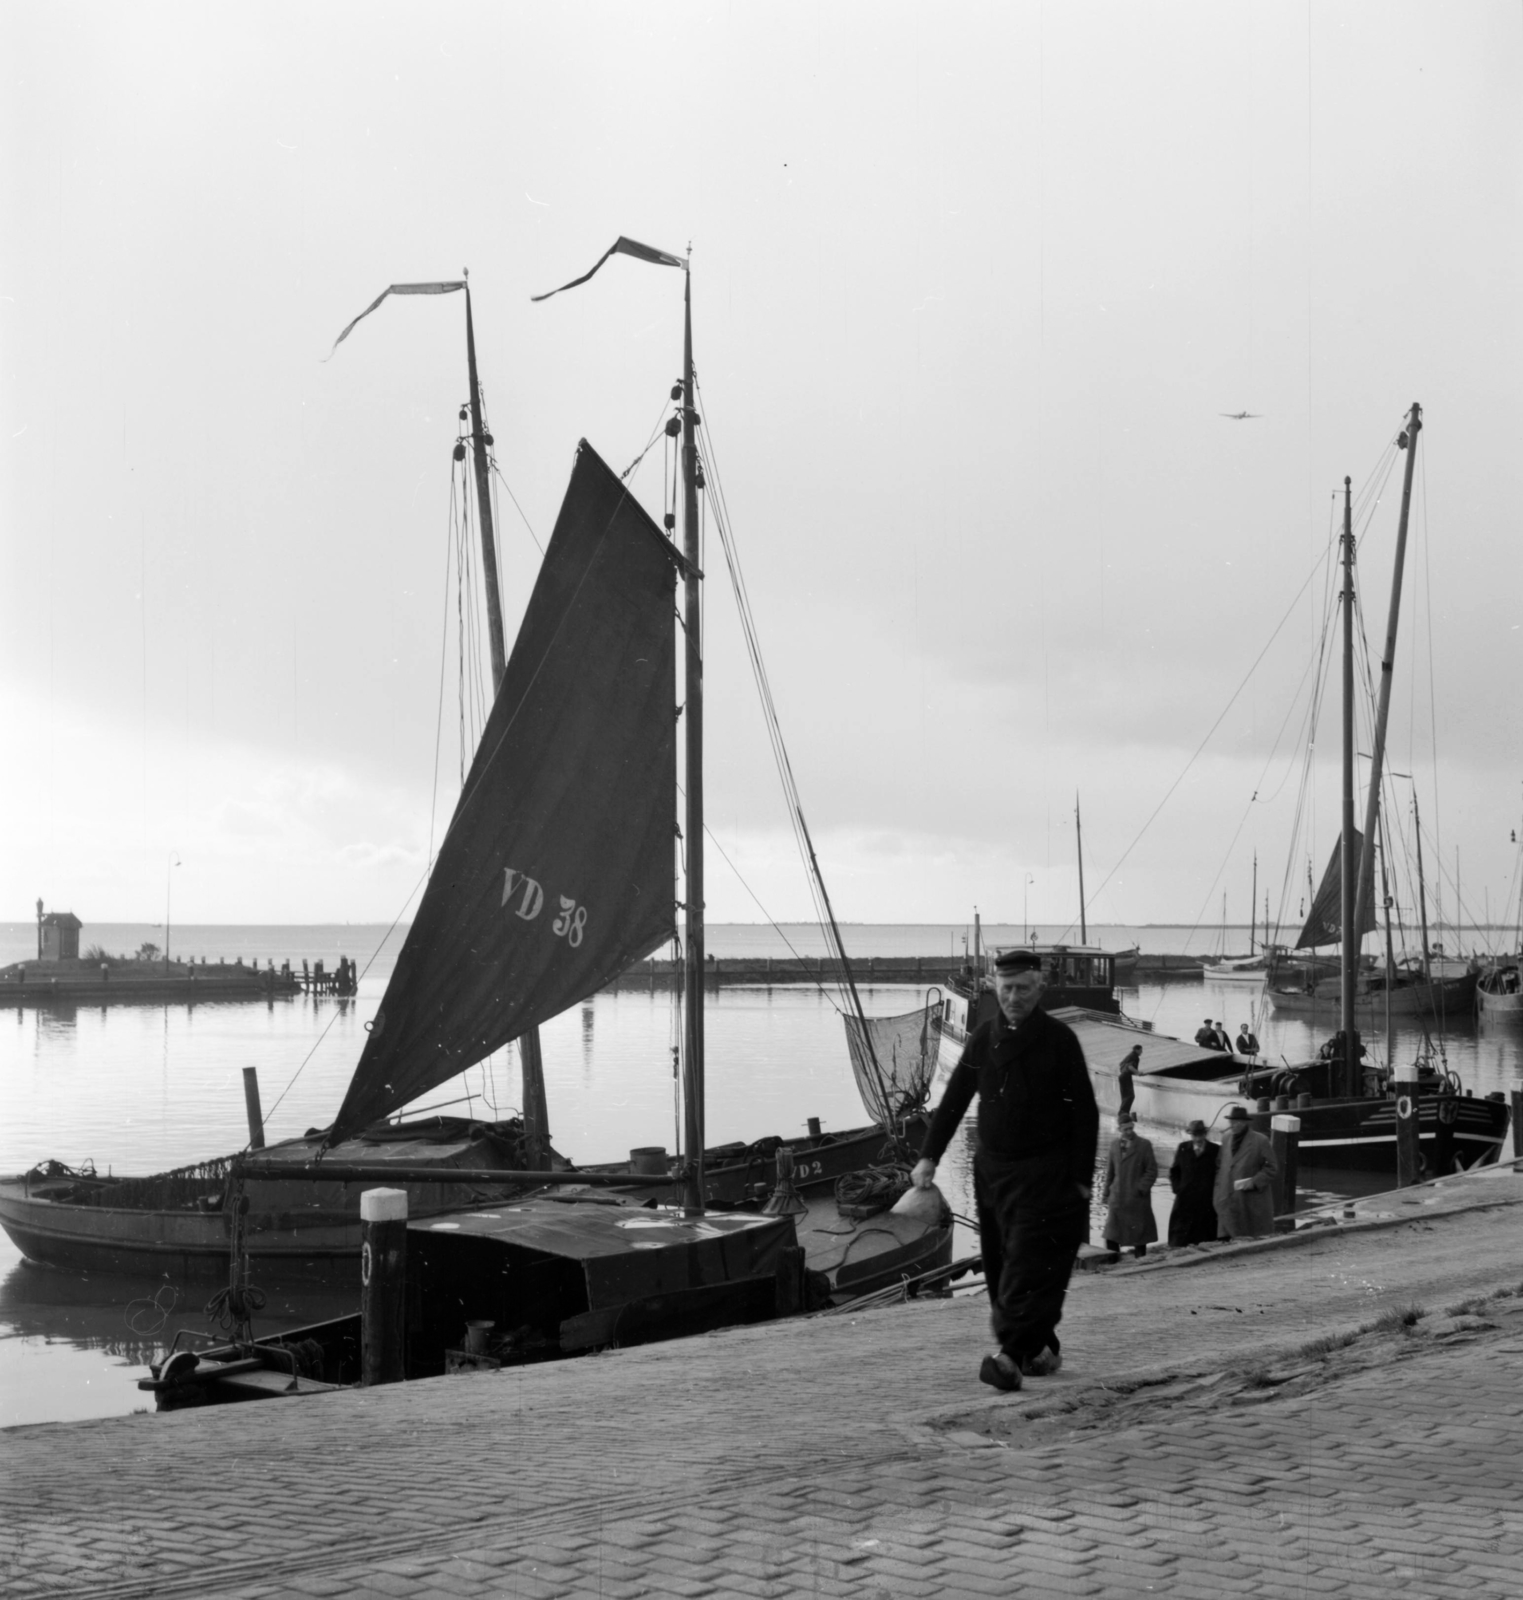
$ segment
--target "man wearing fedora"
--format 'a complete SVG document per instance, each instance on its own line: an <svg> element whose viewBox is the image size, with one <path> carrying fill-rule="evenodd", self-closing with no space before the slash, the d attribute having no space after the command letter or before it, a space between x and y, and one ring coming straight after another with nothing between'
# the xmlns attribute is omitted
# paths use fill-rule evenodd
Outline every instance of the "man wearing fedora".
<svg viewBox="0 0 1523 1600"><path fill-rule="evenodd" d="M1209 1140L1206 1124L1197 1118L1187 1125L1188 1138L1178 1145L1169 1172L1170 1184L1175 1197L1170 1216L1168 1237L1171 1247L1208 1242L1217 1239L1218 1225L1214 1201L1214 1189L1220 1146Z"/></svg>
<svg viewBox="0 0 1523 1600"><path fill-rule="evenodd" d="M1030 951L1007 951L995 961L996 1015L973 1031L934 1116L912 1181L921 1188L932 1184L937 1165L976 1093L979 1103L974 1169L976 1201L985 1277L992 1303L991 1324L1000 1349L982 1360L980 1379L1003 1391L1019 1390L1023 1376L1056 1372L1061 1360L1057 1327L1078 1247L1086 1239L1100 1118L1082 1049L1071 1028L1049 1016L1039 1005L1043 984L1040 957Z"/></svg>
<svg viewBox="0 0 1523 1600"><path fill-rule="evenodd" d="M1103 1230L1106 1248L1114 1258L1123 1247L1131 1246L1137 1259L1145 1257L1147 1245L1159 1238L1152 1203L1152 1191L1159 1171L1151 1142L1136 1133L1136 1119L1132 1112L1123 1109L1116 1118L1117 1133L1108 1150L1102 1201L1108 1207Z"/></svg>
<svg viewBox="0 0 1523 1600"><path fill-rule="evenodd" d="M1247 1111L1240 1105L1234 1105L1227 1111L1227 1129L1218 1160L1213 1189L1213 1202L1221 1238L1229 1239L1250 1238L1274 1234L1274 1204L1271 1183L1279 1171L1270 1140L1251 1127Z"/></svg>

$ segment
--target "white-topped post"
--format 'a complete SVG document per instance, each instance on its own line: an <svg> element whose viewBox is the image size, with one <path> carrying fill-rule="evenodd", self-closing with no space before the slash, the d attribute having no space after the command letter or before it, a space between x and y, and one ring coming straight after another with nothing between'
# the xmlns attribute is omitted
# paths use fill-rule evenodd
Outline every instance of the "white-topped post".
<svg viewBox="0 0 1523 1600"><path fill-rule="evenodd" d="M1298 1161L1298 1147L1301 1118L1280 1112L1271 1118L1271 1144L1277 1168L1273 1186L1276 1219L1288 1219L1297 1207ZM1277 1224L1285 1231L1293 1231L1294 1221L1285 1220Z"/></svg>
<svg viewBox="0 0 1523 1600"><path fill-rule="evenodd" d="M1395 1097L1396 1127L1397 1187L1408 1187L1421 1181L1423 1176L1420 1137L1419 1085L1413 1063L1404 1061L1399 1069L1402 1074L1396 1078L1393 1086Z"/></svg>
<svg viewBox="0 0 1523 1600"><path fill-rule="evenodd" d="M399 1381L405 1377L405 1286L408 1203L405 1189L374 1188L364 1191L360 1196L361 1234L361 1383L367 1385Z"/></svg>

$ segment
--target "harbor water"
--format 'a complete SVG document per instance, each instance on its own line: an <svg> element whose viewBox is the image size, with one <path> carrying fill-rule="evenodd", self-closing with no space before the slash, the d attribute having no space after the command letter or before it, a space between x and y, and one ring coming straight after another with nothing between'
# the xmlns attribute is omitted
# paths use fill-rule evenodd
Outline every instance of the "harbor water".
<svg viewBox="0 0 1523 1600"><path fill-rule="evenodd" d="M18 1173L45 1159L138 1175L232 1153L247 1141L241 1069L257 1067L271 1141L331 1122L382 995L400 939L381 927L316 928L186 928L172 930L175 959L336 962L341 953L358 961L363 977L355 1000L305 996L248 1002L8 1008L0 1013L0 1173ZM147 1401L134 1384L175 1326L196 1326L209 1287L79 1277L24 1262L8 1240L0 1239L0 1425L122 1413ZM802 1135L813 1116L829 1131L867 1122L852 1079L836 993L805 987L712 992L706 1009L708 1142ZM574 1161L610 1160L644 1144L676 1147L678 1116L673 1060L681 1022L672 993L600 993L542 1029L552 1139ZM1203 983L1199 977L1119 991L1124 1011L1164 1032L1190 1037L1207 1012L1232 1030L1252 1020L1269 1059L1305 1060L1322 1041L1303 1020L1261 1015L1256 987ZM1523 1030L1490 1030L1467 1017L1432 1038L1449 1064L1477 1094L1523 1086ZM485 1117L516 1111L518 1063L505 1051L420 1100L419 1106ZM858 927L845 930L853 956L946 955L949 969L960 964L966 930L959 926ZM708 948L718 956L821 955L818 929L718 926L709 929ZM267 1330L355 1308L358 1265L354 1284L327 1294L273 1294L261 1326ZM1092 930L1090 942L1162 952L1205 948L1198 930L1156 928ZM939 1175L954 1210L971 1215L967 1139L960 1135ZM85 942L126 953L164 930L147 926L88 928ZM925 989L887 986L862 991L869 1013L903 1012L923 1002ZM0 926L0 964L34 955L29 925ZM1423 1045L1422 1033L1408 1021L1397 1039L1400 1053ZM1018 928L985 930L993 944L1025 942ZM1170 1195L1162 1181L1155 1199L1162 1232ZM1155 1131L1160 1164L1166 1170L1173 1142ZM958 1254L977 1248L969 1230L959 1229ZM1042 928L1037 937L1054 940L1066 930Z"/></svg>

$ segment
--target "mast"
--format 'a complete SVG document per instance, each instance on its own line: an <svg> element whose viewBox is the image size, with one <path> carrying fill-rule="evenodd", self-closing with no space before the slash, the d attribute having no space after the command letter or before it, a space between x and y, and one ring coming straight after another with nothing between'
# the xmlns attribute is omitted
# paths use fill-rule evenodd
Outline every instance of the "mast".
<svg viewBox="0 0 1523 1600"><path fill-rule="evenodd" d="M1353 575L1354 550L1351 503L1351 478L1346 475L1343 544L1344 582L1341 597L1343 635L1342 666L1341 882L1340 887L1341 948L1340 1025L1343 1036L1343 1053L1338 1069L1341 1082L1331 1085L1336 1096L1351 1094L1351 1062L1356 1055L1355 992L1359 943L1356 863L1354 853L1354 766Z"/></svg>
<svg viewBox="0 0 1523 1600"><path fill-rule="evenodd" d="M1385 1012L1385 1032L1386 1060L1388 1067L1394 1065L1396 1058L1395 1024L1392 1008L1392 996L1396 971L1391 918L1392 897L1390 891L1386 843L1389 834L1384 834L1380 858L1385 949L1386 957Z"/></svg>
<svg viewBox="0 0 1523 1600"><path fill-rule="evenodd" d="M1515 939L1519 954L1523 956L1523 873L1520 873L1519 892Z"/></svg>
<svg viewBox="0 0 1523 1600"><path fill-rule="evenodd" d="M475 344L469 281L465 285L467 347L473 460L476 483L494 698L501 686L506 667L505 636L495 546L495 532L490 491L488 450L492 441L484 430ZM518 1038L521 1072L525 1159L529 1168L547 1168L549 1164L548 1109L539 1034L536 1026Z"/></svg>
<svg viewBox="0 0 1523 1600"><path fill-rule="evenodd" d="M688 1161L684 1203L690 1209L703 1210L705 1123L704 1082L704 960L703 703L700 571L691 304L690 260L684 263L684 347L682 393L682 451L684 552L687 564L684 576L686 807L685 957L684 982L687 1070L684 1083L684 1119Z"/></svg>
<svg viewBox="0 0 1523 1600"><path fill-rule="evenodd" d="M1415 466L1417 436L1421 428L1421 407L1413 402L1404 431L1399 435L1398 445L1406 455L1385 645L1382 660L1368 793L1366 800L1363 843L1358 866L1355 906L1356 916L1371 891L1373 854L1394 667L1412 486Z"/></svg>
<svg viewBox="0 0 1523 1600"><path fill-rule="evenodd" d="M1081 944L1087 945L1087 933L1082 850L1082 829L1080 811L1079 795L1076 790L1075 812L1080 910Z"/></svg>
<svg viewBox="0 0 1523 1600"><path fill-rule="evenodd" d="M1452 955L1456 957L1460 954L1460 943L1462 936L1462 926L1463 906L1461 888L1459 846L1455 846L1455 911L1452 926L1455 949ZM1446 957L1452 954L1445 949Z"/></svg>
<svg viewBox="0 0 1523 1600"><path fill-rule="evenodd" d="M467 323L466 328L473 454L480 522L483 564L489 628L494 698L505 672L506 655L489 481L488 449L492 442L486 435L483 426L470 293L468 281L465 288Z"/></svg>
<svg viewBox="0 0 1523 1600"><path fill-rule="evenodd" d="M1253 857L1253 865L1252 888L1250 899L1250 923L1249 927L1250 939L1250 958L1255 952L1256 919L1254 914L1257 901L1257 857L1255 849Z"/></svg>
<svg viewBox="0 0 1523 1600"><path fill-rule="evenodd" d="M1416 857L1418 882L1421 937L1421 949L1424 979L1431 984L1431 967L1423 863L1422 856L1420 816L1415 784L1413 794L1414 830L1416 837Z"/></svg>

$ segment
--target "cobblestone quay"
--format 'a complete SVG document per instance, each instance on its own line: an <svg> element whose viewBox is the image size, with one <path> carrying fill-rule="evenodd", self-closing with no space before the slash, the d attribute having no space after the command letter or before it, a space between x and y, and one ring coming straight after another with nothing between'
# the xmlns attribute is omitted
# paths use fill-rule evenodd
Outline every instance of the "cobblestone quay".
<svg viewBox="0 0 1523 1600"><path fill-rule="evenodd" d="M1077 1276L1064 1324L1066 1370L1007 1397L981 1388L975 1373L989 1342L982 1296L806 1319L528 1368L287 1401L10 1430L0 1435L0 1589L11 1600L49 1596L440 1597L899 1596L1390 1596L1517 1595L1523 1587L1523 1177L1509 1167L1360 1205L1372 1221Z"/></svg>

